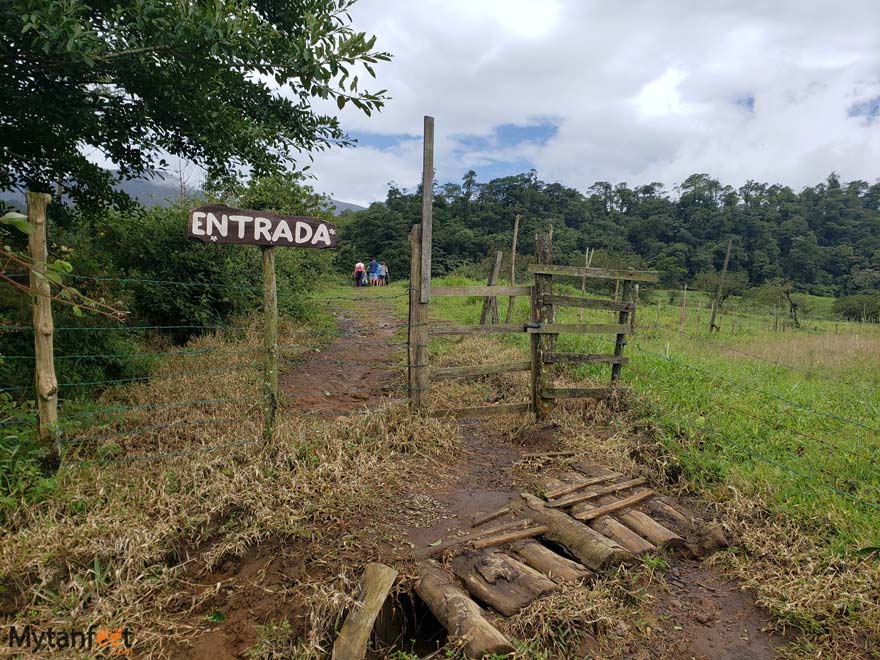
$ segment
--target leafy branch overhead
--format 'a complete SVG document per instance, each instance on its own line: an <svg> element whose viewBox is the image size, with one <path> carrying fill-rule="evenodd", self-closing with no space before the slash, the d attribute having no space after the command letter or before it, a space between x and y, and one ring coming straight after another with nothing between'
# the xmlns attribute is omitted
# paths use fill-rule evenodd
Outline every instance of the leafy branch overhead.
<svg viewBox="0 0 880 660"><path fill-rule="evenodd" d="M349 10L355 0L221 0L168 3L164 0L102 2L98 0L10 0L0 5L0 23L4 36L0 50L5 66L0 92L7 100L0 112L0 187L50 191L61 180L77 202L104 201L112 194L112 175L93 163L98 156L117 165L121 179L149 175L167 167L168 153L198 163L213 178L251 172L260 175L276 172L293 163L303 153L349 142L336 117L313 109L316 99L334 101L340 109L349 103L368 115L384 106L385 90L362 90L359 75L374 76L374 64L391 59L389 54L375 49L376 38L352 28Z"/></svg>
<svg viewBox="0 0 880 660"><path fill-rule="evenodd" d="M48 296L53 300L71 306L75 315L81 316L83 309L119 321L125 320L126 312L107 304L105 300L91 298L77 289L63 283L63 276L72 272L74 267L66 260L56 259L46 263L45 271L33 269L32 259L5 246L0 248L0 278L29 295L35 295L31 286L16 279L9 271L10 265L19 268L24 273L29 273L39 279L45 279L55 291ZM33 229L26 216L15 212L8 212L0 218L0 224L9 225L26 234L32 233Z"/></svg>

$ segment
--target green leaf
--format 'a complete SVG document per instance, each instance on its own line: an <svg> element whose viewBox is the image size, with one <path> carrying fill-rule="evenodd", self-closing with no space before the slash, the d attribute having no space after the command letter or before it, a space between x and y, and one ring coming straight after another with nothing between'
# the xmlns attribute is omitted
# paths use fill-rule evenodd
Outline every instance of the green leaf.
<svg viewBox="0 0 880 660"><path fill-rule="evenodd" d="M9 211L0 218L0 224L9 225L26 234L31 234L33 230L32 226L28 221L26 216L20 213Z"/></svg>
<svg viewBox="0 0 880 660"><path fill-rule="evenodd" d="M442 540L443 539L438 539L438 540L429 544L428 543L429 547L435 547L441 544Z"/></svg>
<svg viewBox="0 0 880 660"><path fill-rule="evenodd" d="M346 102L346 98L345 97L340 95L341 96L337 96L337 106L341 111L344 107Z"/></svg>

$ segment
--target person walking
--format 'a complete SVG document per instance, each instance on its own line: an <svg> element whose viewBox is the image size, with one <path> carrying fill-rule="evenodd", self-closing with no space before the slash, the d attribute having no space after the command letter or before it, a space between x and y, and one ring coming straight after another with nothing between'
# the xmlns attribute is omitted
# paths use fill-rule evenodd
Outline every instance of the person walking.
<svg viewBox="0 0 880 660"><path fill-rule="evenodd" d="M353 277L355 281L355 287L361 287L365 285L364 278L365 280L365 265L360 261L356 263L353 273Z"/></svg>
<svg viewBox="0 0 880 660"><path fill-rule="evenodd" d="M369 281L371 286L379 286L379 265L378 261L374 258L372 258L369 264L368 269Z"/></svg>
<svg viewBox="0 0 880 660"><path fill-rule="evenodd" d="M381 284L383 286L387 286L390 282L390 277L388 268L386 263L383 260L380 264L380 270L379 272Z"/></svg>

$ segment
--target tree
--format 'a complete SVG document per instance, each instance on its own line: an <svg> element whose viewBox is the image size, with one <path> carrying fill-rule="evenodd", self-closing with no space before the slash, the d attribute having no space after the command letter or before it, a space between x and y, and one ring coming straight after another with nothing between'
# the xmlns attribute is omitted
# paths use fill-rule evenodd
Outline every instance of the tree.
<svg viewBox="0 0 880 660"><path fill-rule="evenodd" d="M357 74L361 68L373 76L372 64L390 59L390 54L374 50L375 37L353 30L348 10L355 0L193 0L189 2L100 0L8 0L0 6L2 74L0 92L5 100L0 111L0 189L52 190L62 181L68 194L81 203L106 200L112 193L111 170L95 165L88 157L94 153L114 165L118 179L152 176L168 166L167 154L195 162L214 178L249 172L259 176L275 173L296 162L301 153L349 142L336 118L312 109L314 99L334 99L341 110L347 102L368 114L383 107L384 90L374 93L360 90Z"/></svg>

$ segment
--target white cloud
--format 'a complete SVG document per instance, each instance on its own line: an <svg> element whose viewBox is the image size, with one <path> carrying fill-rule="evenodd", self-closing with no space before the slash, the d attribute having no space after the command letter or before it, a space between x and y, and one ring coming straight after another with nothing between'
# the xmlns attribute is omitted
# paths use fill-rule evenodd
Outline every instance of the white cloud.
<svg viewBox="0 0 880 660"><path fill-rule="evenodd" d="M880 121L848 114L852 106L880 95L880 2L854 0L842 11L830 2L735 0L709 3L691 0L668 3L641 0L625 3L570 0L543 3L524 0L360 0L353 12L356 28L378 34L378 46L395 54L393 62L380 65L372 88L387 88L392 98L384 111L371 119L347 108L341 117L346 130L420 136L424 113L436 116L436 163L440 180L458 180L467 168L507 161L515 173L523 161L533 164L545 180L559 180L583 190L596 180L627 181L632 185L659 179L670 187L692 172L708 172L735 186L751 178L800 186L817 182L834 169L845 178L876 179L880 174ZM316 155L317 188L359 203L383 198L388 180L410 187L420 181L421 149L417 139L385 149L338 150ZM549 116L558 124L558 132L545 143L510 144L491 139L476 149L461 136L492 136L500 124L524 125Z"/></svg>

